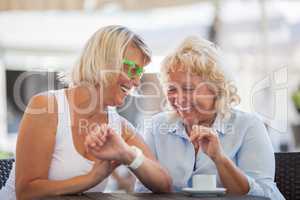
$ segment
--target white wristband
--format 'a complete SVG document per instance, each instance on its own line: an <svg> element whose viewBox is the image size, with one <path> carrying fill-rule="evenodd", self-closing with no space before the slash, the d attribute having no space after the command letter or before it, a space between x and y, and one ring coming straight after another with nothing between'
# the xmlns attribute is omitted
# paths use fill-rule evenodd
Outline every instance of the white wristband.
<svg viewBox="0 0 300 200"><path fill-rule="evenodd" d="M136 155L135 159L131 162L132 163L128 165L128 168L132 169L130 170L135 170L141 166L144 160L144 156L142 151L138 148L134 146L131 146L132 150L134 150L136 154Z"/></svg>

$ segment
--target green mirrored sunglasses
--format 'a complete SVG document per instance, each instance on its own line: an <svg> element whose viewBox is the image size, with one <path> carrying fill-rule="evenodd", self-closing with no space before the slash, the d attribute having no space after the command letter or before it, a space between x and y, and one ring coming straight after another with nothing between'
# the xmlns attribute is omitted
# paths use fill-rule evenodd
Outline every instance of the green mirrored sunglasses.
<svg viewBox="0 0 300 200"><path fill-rule="evenodd" d="M135 62L127 59L123 59L123 64L126 64L128 67L127 74L129 78L131 78L135 76L141 77L143 73L144 72L143 67L138 66Z"/></svg>

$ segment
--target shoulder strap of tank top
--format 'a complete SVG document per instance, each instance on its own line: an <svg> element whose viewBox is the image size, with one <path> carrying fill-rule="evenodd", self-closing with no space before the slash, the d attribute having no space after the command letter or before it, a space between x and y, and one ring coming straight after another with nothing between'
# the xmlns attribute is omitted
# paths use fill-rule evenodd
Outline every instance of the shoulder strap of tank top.
<svg viewBox="0 0 300 200"><path fill-rule="evenodd" d="M65 90L63 89L58 90L54 91L54 93L56 97L57 104L58 110L58 122L62 127L69 126L69 128L71 124L70 121L70 116L69 105L67 99L65 95Z"/></svg>

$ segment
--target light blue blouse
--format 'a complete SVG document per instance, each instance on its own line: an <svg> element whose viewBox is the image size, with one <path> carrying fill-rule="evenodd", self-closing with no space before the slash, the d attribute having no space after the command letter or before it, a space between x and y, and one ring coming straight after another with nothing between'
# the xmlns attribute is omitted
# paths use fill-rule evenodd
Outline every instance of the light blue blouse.
<svg viewBox="0 0 300 200"><path fill-rule="evenodd" d="M268 197L272 199L280 200L284 198L278 189L274 181L275 167L275 162L273 149L266 129L263 123L255 115L236 110L232 110L232 115L228 120L222 120L218 115L213 125L213 129L217 132L224 152L244 173L248 179L250 187L249 195ZM217 174L217 187L222 187L217 170L213 162L207 155L200 151L195 158L195 151L193 146L189 139L184 127L180 119L171 119L168 113L164 112L156 115L144 125L144 139L158 160L169 172L173 180L173 191L180 191L184 187L191 187L191 177L196 174ZM148 191L139 181L136 185L136 192L143 192Z"/></svg>

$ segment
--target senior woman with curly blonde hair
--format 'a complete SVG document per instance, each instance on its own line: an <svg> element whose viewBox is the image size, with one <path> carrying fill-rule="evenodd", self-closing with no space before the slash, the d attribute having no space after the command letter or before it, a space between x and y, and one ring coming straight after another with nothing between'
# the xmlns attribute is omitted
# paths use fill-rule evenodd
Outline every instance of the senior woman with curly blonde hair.
<svg viewBox="0 0 300 200"><path fill-rule="evenodd" d="M106 186L107 178L118 165L127 165L138 179L154 192L166 192L170 190L171 180L166 170L161 167L147 146L135 131L132 125L115 111L114 107L121 105L131 89L139 84L143 69L150 61L150 51L148 47L138 35L125 27L117 25L102 27L89 39L81 55L79 62L72 69L69 88L38 94L32 98L23 117L19 131L16 154L16 161L6 185L0 192L0 199L12 200L16 199L21 200L38 199L43 197L86 192L102 192Z"/></svg>
<svg viewBox="0 0 300 200"><path fill-rule="evenodd" d="M171 110L158 114L152 118L151 126L145 128L145 142L149 145L156 157L163 166L167 168L173 180L173 190L178 191L185 187L191 187L191 180L193 175L202 174L216 174L218 186L225 187L228 194L243 195L247 194L268 197L272 199L284 199L274 183L275 162L271 143L264 125L258 118L251 114L232 108L239 103L239 97L236 93L236 87L229 82L222 68L219 52L214 44L206 40L195 37L188 37L177 49L163 60L161 71L161 82L170 106ZM140 192L144 189L141 184L136 184L136 190Z"/></svg>

